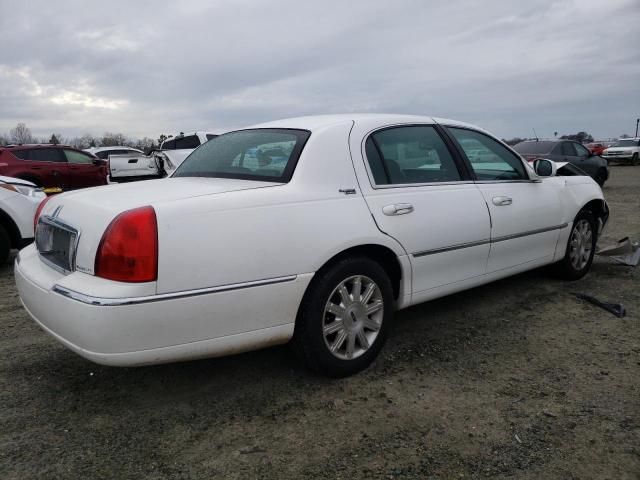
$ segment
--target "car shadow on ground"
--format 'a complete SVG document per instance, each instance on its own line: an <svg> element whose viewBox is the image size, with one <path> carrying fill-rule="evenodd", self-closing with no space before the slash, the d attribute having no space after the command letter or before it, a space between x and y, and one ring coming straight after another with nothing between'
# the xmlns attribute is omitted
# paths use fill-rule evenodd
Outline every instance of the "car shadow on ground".
<svg viewBox="0 0 640 480"><path fill-rule="evenodd" d="M40 354L28 355L13 367L28 377L35 376L45 395L47 390L74 392L87 400L96 397L156 403L162 403L167 396L184 395L191 397L201 394L211 395L213 391L253 396L289 388L299 383L321 386L335 381L307 371L286 345L233 356L143 367L127 368L97 365L76 355L43 333L33 323L34 337L39 340L27 348L36 348ZM535 298L556 290L563 282L550 280L545 269L540 269L408 308L397 313L386 345L374 365L360 375L378 375L414 366L415 362L440 361L442 348L431 348L435 345L446 346L447 362L466 353L457 338L482 329L481 336L492 336L493 329L504 328L502 322L493 320L503 317L505 308L521 310ZM515 304L495 306L506 294L518 299ZM21 321L33 322L22 310ZM421 352L420 356L406 355L406 351ZM264 390L256 390L255 385L265 384Z"/></svg>

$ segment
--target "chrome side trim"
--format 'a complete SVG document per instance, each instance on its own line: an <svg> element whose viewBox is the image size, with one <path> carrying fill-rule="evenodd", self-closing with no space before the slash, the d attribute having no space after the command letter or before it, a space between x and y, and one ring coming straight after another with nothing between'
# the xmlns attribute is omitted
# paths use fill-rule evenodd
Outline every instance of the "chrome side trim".
<svg viewBox="0 0 640 480"><path fill-rule="evenodd" d="M500 242L537 234L543 233L556 230L560 230L567 227L569 223L565 223L560 225L532 230L516 234L508 235L491 239L485 239L477 241L464 243L460 244L417 252L411 254L414 258L441 253L466 248L487 244Z"/></svg>
<svg viewBox="0 0 640 480"><path fill-rule="evenodd" d="M294 281L298 275L290 275L292 276L281 277L212 287L153 295L138 297L110 298L99 297L88 295L68 289L57 284L53 286L52 291L76 301L90 305L97 306L118 306L131 305L183 298L209 294L226 292L236 290L282 283Z"/></svg>
<svg viewBox="0 0 640 480"><path fill-rule="evenodd" d="M565 223L560 225L549 227L537 229L516 234L507 235L505 236L499 237L492 239L492 243L496 243L509 240L523 237L547 232L556 230L560 230L567 227L569 223Z"/></svg>
<svg viewBox="0 0 640 480"><path fill-rule="evenodd" d="M428 255L431 255L461 249L482 245L491 243L490 239L483 240L465 243L439 248L413 253L412 256L416 258Z"/></svg>

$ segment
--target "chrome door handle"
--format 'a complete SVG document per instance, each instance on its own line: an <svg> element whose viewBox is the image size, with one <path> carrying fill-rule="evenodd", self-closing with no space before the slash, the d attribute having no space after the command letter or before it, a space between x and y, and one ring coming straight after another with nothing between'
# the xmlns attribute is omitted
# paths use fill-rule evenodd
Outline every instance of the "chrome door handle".
<svg viewBox="0 0 640 480"><path fill-rule="evenodd" d="M397 215L401 215L411 213L414 209L413 205L406 203L402 203L398 204L395 204L384 206L382 210L385 215L390 216Z"/></svg>
<svg viewBox="0 0 640 480"><path fill-rule="evenodd" d="M504 206L511 205L512 203L512 198L504 196L496 196L498 197L493 197L492 201L494 205L499 206Z"/></svg>

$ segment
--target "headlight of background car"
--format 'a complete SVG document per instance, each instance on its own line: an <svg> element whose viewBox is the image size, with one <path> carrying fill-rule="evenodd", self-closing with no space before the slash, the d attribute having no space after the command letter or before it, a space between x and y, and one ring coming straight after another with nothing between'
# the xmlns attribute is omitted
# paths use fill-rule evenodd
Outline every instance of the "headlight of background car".
<svg viewBox="0 0 640 480"><path fill-rule="evenodd" d="M30 197L38 198L42 198L46 197L46 195L41 188L24 185L18 184L12 184L4 183L0 184L0 188L4 188Z"/></svg>

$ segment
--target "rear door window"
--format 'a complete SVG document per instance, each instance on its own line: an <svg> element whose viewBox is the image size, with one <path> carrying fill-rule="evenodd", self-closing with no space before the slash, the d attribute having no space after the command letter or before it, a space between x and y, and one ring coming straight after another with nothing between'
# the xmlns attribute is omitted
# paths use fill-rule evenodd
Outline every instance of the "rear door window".
<svg viewBox="0 0 640 480"><path fill-rule="evenodd" d="M50 162L66 162L66 158L62 154L61 150L56 148L44 148L40 149L34 149L30 150L29 156L29 160L35 161Z"/></svg>
<svg viewBox="0 0 640 480"><path fill-rule="evenodd" d="M378 185L448 182L461 180L461 176L453 158L446 145L433 126L418 126L395 127L389 128L376 132L369 137L365 143L365 152L374 181Z"/></svg>
<svg viewBox="0 0 640 480"><path fill-rule="evenodd" d="M563 142L561 148L561 154L567 156L577 156L577 153L573 145L573 143L569 142Z"/></svg>
<svg viewBox="0 0 640 480"><path fill-rule="evenodd" d="M197 135L191 135L183 137L175 138L171 140L163 142L162 149L166 150L187 149L195 149L200 145L200 141Z"/></svg>
<svg viewBox="0 0 640 480"><path fill-rule="evenodd" d="M577 144L573 144L574 148L576 149L577 155L577 156L582 157L588 157L590 153L583 145Z"/></svg>

